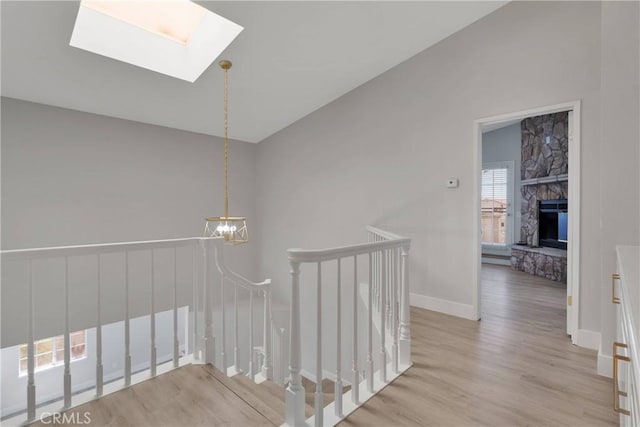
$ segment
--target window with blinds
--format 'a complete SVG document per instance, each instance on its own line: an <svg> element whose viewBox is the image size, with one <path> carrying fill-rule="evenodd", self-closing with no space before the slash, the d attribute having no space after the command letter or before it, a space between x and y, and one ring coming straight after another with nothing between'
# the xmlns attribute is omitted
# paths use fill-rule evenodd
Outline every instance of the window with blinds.
<svg viewBox="0 0 640 427"><path fill-rule="evenodd" d="M481 198L481 227L482 243L486 244L505 245L507 237L507 210L509 205L508 196L508 168L482 169Z"/></svg>

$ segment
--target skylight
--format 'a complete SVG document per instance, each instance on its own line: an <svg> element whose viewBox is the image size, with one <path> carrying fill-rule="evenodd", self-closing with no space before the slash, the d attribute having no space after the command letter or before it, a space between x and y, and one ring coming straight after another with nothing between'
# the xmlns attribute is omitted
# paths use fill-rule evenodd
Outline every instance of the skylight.
<svg viewBox="0 0 640 427"><path fill-rule="evenodd" d="M192 82L196 80L209 65L218 57L244 28L188 0L82 0L79 9L70 44L72 46L174 77Z"/></svg>

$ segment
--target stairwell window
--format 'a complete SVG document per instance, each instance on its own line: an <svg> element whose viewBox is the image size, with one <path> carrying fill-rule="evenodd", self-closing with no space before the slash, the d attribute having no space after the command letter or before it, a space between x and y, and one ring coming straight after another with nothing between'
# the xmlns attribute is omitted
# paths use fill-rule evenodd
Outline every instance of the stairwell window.
<svg viewBox="0 0 640 427"><path fill-rule="evenodd" d="M513 167L507 162L483 164L481 187L481 233L483 245L498 246L505 246L512 243L512 226L511 222L513 183Z"/></svg>
<svg viewBox="0 0 640 427"><path fill-rule="evenodd" d="M64 335L52 337L39 340L34 343L34 363L35 371L40 371L64 364L65 345L64 344ZM71 361L82 359L86 357L86 330L81 330L70 334L70 348L71 352L70 357ZM19 374L23 375L27 374L28 366L28 349L27 344L20 345Z"/></svg>

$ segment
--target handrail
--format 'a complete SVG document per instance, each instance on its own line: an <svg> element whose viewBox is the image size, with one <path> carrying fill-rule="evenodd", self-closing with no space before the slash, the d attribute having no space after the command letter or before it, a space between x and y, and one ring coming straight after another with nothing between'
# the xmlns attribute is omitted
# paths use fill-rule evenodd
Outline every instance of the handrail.
<svg viewBox="0 0 640 427"><path fill-rule="evenodd" d="M0 254L8 260L27 259L67 256L75 256L102 253L120 252L127 251L178 247L195 245L198 241L205 240L215 240L220 238L197 237L189 238L128 242L124 242L100 244L78 245L26 249L6 250L0 251Z"/></svg>
<svg viewBox="0 0 640 427"><path fill-rule="evenodd" d="M271 279L267 279L261 282L253 282L239 274L229 269L224 262L223 252L216 250L216 254L215 259L217 268L219 273L224 277L228 279L237 285L247 290L260 290L265 287L269 287L271 284Z"/></svg>
<svg viewBox="0 0 640 427"><path fill-rule="evenodd" d="M403 247L409 247L411 240L407 238L400 238L393 240L387 240L379 242L374 242L316 250L311 250L294 248L287 250L289 262L303 263L319 262L358 255L374 251Z"/></svg>
<svg viewBox="0 0 640 427"><path fill-rule="evenodd" d="M403 236L384 230L381 229L374 226L367 226L365 227L367 231L378 235L383 237L388 240L395 240L404 239L411 240L404 236Z"/></svg>
<svg viewBox="0 0 640 427"><path fill-rule="evenodd" d="M195 245L199 242L212 241L216 241L217 245L222 245L222 238L218 237L194 237L190 238L172 239L99 244L77 245L24 249L8 250L0 251L0 255L6 260L30 259L101 254L128 251L169 248L185 247ZM254 289L269 285L271 281L269 278L262 282L253 282L228 268L224 263L222 250L216 254L216 265L220 273L224 275L237 285L247 289Z"/></svg>

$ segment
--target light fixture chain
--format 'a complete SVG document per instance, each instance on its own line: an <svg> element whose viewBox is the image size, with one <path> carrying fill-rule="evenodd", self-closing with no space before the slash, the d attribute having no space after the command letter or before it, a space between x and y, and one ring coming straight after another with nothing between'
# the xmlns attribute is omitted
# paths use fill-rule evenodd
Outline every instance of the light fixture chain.
<svg viewBox="0 0 640 427"><path fill-rule="evenodd" d="M222 60L218 63L224 71L224 171L224 216L205 218L205 226L204 235L208 237L219 238L223 238L225 243L236 245L248 242L248 234L246 221L246 217L229 217L229 190L228 186L229 156L228 110L229 93L228 72L232 65L231 61L227 60ZM217 223L216 227L212 229L212 223Z"/></svg>
<svg viewBox="0 0 640 427"><path fill-rule="evenodd" d="M228 69L224 69L224 199L224 214L227 219L229 217L228 208L228 159L229 155L228 153L229 149L228 132Z"/></svg>

